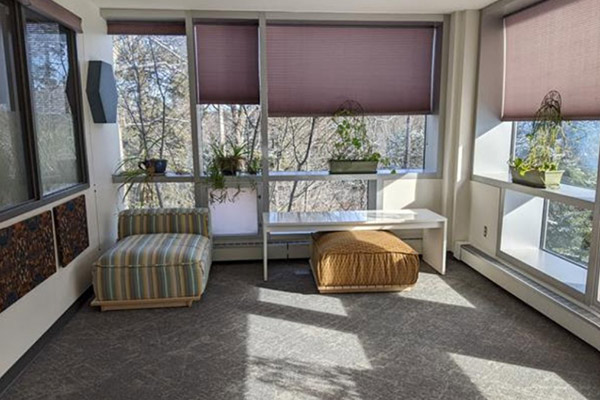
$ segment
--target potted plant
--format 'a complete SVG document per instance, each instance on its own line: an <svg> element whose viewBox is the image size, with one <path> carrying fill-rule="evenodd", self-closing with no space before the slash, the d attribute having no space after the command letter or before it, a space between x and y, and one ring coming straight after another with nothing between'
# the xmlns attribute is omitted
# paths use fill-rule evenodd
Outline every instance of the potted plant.
<svg viewBox="0 0 600 400"><path fill-rule="evenodd" d="M248 174L255 175L260 172L260 157L252 157L248 162L247 157L246 145L229 142L225 144L211 146L213 154L212 159L207 168L207 174L208 180L211 186L210 195L210 199L211 203L222 203L226 201L233 202L242 191L239 181L235 184L236 191L232 194L228 189L232 187L226 184L226 176L237 176L245 170ZM252 187L257 183L253 180L249 180Z"/></svg>
<svg viewBox="0 0 600 400"><path fill-rule="evenodd" d="M337 140L334 144L334 149L332 157L329 161L329 169L331 174L368 173L376 173L378 165L381 160L381 155L373 150L373 145L367 134L367 130L362 108L359 103L352 101L348 101L343 103L333 117L333 122L335 123Z"/></svg>
<svg viewBox="0 0 600 400"><path fill-rule="evenodd" d="M564 155L564 146L566 139L563 127L563 120L561 112L562 99L559 93L553 90L546 95L535 115L532 131L526 135L529 147L529 152L525 158L516 157L508 161L513 182L533 187L554 189L559 187L564 171L559 169L560 163Z"/></svg>

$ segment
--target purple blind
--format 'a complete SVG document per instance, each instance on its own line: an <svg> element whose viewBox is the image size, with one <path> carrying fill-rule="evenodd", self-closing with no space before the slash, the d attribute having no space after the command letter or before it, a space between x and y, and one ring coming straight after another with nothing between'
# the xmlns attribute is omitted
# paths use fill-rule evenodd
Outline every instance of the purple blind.
<svg viewBox="0 0 600 400"><path fill-rule="evenodd" d="M112 35L185 35L185 21L107 21L107 34Z"/></svg>
<svg viewBox="0 0 600 400"><path fill-rule="evenodd" d="M195 28L197 81L198 104L259 104L258 41L258 25L210 24L197 24Z"/></svg>
<svg viewBox="0 0 600 400"><path fill-rule="evenodd" d="M561 92L563 116L572 119L600 119L600 4L598 0L549 0L505 18L505 82L503 120L525 120L532 119L545 94L552 89Z"/></svg>
<svg viewBox="0 0 600 400"><path fill-rule="evenodd" d="M432 86L435 27L374 27L272 25L267 27L267 69L269 114L273 116L318 115L332 115L345 100L353 100L359 102L368 114L426 114L432 111Z"/></svg>

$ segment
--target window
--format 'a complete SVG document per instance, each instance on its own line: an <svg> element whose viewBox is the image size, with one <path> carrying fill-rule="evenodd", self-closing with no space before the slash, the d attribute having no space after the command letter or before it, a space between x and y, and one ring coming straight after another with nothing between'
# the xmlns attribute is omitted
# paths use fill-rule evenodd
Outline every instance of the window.
<svg viewBox="0 0 600 400"><path fill-rule="evenodd" d="M189 100L189 87L186 43L185 36L173 35L133 35L113 35L114 68L119 98L118 107L118 122L122 141L123 171L134 171L138 169L138 163L146 159L167 159L167 171L177 174L190 174L193 169L192 147ZM179 185L152 185L154 206L162 207L174 203L166 199L176 199ZM137 201L128 203L132 206L142 204Z"/></svg>
<svg viewBox="0 0 600 400"><path fill-rule="evenodd" d="M591 234L591 210L585 210L563 203L547 200L543 198L506 189L504 196L504 201L500 250L513 264L521 266L528 272L550 283L571 291L572 294L585 293Z"/></svg>
<svg viewBox="0 0 600 400"><path fill-rule="evenodd" d="M49 201L82 189L87 179L86 161L81 114L81 92L75 41L75 31L80 32L80 19L53 2L35 3L28 8L15 1L0 0L0 142L2 149L0 156L0 167L3 172L0 177L0 218L5 219L38 206L44 201ZM56 20L45 16L57 14ZM18 18L20 8L24 18ZM34 11L43 11L45 17ZM28 90L21 89L28 86Z"/></svg>
<svg viewBox="0 0 600 400"><path fill-rule="evenodd" d="M81 146L79 133L81 130L77 84L78 76L77 71L73 67L76 63L73 33L59 24L29 11L26 14L26 45L35 129L43 194L49 194L83 182L83 176Z"/></svg>
<svg viewBox="0 0 600 400"><path fill-rule="evenodd" d="M592 231L592 210L584 210L558 202L548 201L546 204L547 209L546 213L545 228L543 244L544 249L575 263L585 268L588 266Z"/></svg>
<svg viewBox="0 0 600 400"><path fill-rule="evenodd" d="M33 193L29 178L31 174L28 170L28 155L21 121L23 112L20 108L20 95L17 91L17 80L14 56L15 40L15 28L13 10L0 0L0 149L0 171L0 210L6 209L27 201L33 198Z"/></svg>
<svg viewBox="0 0 600 400"><path fill-rule="evenodd" d="M269 138L270 170L275 171L323 171L328 170L328 162L333 151L333 144L336 139L335 125L330 117L270 117L269 122ZM375 146L375 151L379 152L387 162L379 167L386 169L405 169L424 170L425 124L426 117L422 115L390 115L388 116L366 116L365 120L368 133Z"/></svg>
<svg viewBox="0 0 600 400"><path fill-rule="evenodd" d="M350 181L315 181L271 182L270 189L271 211L321 211L344 210L364 210L368 208L368 182L363 180L354 180Z"/></svg>
<svg viewBox="0 0 600 400"><path fill-rule="evenodd" d="M563 184L574 186L590 189L595 189L597 176L599 150L600 148L600 121L572 121L562 123L566 139L562 144L565 154L560 168L566 170L563 179ZM526 157L528 153L527 135L532 132L533 122L515 122L516 126L515 147L515 155L522 158Z"/></svg>
<svg viewBox="0 0 600 400"><path fill-rule="evenodd" d="M167 183L150 182L132 186L125 199L126 208L162 207L169 208L180 208L195 207L193 183Z"/></svg>

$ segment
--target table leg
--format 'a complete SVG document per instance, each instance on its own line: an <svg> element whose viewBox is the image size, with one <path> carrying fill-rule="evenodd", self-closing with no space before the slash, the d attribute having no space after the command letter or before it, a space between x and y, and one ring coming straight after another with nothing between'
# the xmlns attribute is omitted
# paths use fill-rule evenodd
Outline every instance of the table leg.
<svg viewBox="0 0 600 400"><path fill-rule="evenodd" d="M423 230L423 261L424 261L441 274L444 275L446 271L446 223L444 223L443 227Z"/></svg>
<svg viewBox="0 0 600 400"><path fill-rule="evenodd" d="M268 281L268 234L267 230L263 227L263 277L264 281Z"/></svg>

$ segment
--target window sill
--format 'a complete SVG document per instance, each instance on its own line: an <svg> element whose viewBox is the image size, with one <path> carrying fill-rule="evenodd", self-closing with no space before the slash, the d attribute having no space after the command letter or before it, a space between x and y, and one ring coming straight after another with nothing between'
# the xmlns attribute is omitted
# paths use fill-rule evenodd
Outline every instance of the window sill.
<svg viewBox="0 0 600 400"><path fill-rule="evenodd" d="M189 173L183 174L178 174L171 172L166 172L165 174L157 175L151 178L151 182L160 182L174 183L181 182L194 182L194 178L193 174ZM132 182L136 183L145 182L147 178L142 176L135 177L134 179L128 179L124 176L120 174L117 174L112 176L113 183L119 183Z"/></svg>
<svg viewBox="0 0 600 400"><path fill-rule="evenodd" d="M471 176L473 181L501 188L519 192L534 196L545 198L549 200L561 202L570 205L583 209L593 210L596 195L595 190L582 188L563 184L559 189L543 189L526 186L519 184L513 183L508 173L496 173L498 174L475 175Z"/></svg>
<svg viewBox="0 0 600 400"><path fill-rule="evenodd" d="M553 254L538 248L521 248L517 249L507 248L502 248L501 253L517 264L524 264L545 276L549 277L553 280L574 290L580 294L585 293L586 282L587 278L587 269L581 266L566 260Z"/></svg>
<svg viewBox="0 0 600 400"><path fill-rule="evenodd" d="M294 181L298 180L307 181L333 181L356 180L376 180L380 179L384 180L407 179L436 179L440 176L434 172L425 172L422 170L398 170L394 173L390 170L378 170L377 173L353 174L330 174L329 171L271 171L269 174L269 181Z"/></svg>

